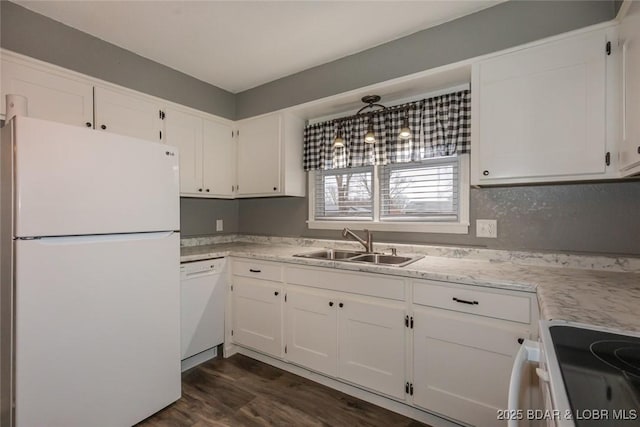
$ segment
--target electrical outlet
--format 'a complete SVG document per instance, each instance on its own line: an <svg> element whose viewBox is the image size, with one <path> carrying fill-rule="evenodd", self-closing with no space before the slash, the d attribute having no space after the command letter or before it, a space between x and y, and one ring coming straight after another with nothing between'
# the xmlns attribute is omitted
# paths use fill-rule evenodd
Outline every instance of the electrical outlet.
<svg viewBox="0 0 640 427"><path fill-rule="evenodd" d="M476 222L476 236L478 237L493 238L497 238L497 220L482 220L478 219Z"/></svg>
<svg viewBox="0 0 640 427"><path fill-rule="evenodd" d="M217 221L216 219L216 231L223 231L223 221L222 219L218 219Z"/></svg>

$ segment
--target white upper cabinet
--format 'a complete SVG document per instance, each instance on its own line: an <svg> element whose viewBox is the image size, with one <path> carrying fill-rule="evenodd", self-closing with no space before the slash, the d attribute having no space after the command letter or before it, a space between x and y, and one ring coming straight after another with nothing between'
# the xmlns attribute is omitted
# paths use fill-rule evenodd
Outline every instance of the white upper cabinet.
<svg viewBox="0 0 640 427"><path fill-rule="evenodd" d="M290 113L277 113L244 120L239 123L239 129L237 159L237 197L282 196L305 196L305 176L302 164L302 156L304 121Z"/></svg>
<svg viewBox="0 0 640 427"><path fill-rule="evenodd" d="M473 107L472 116L472 185L558 181L603 178L617 174L617 168L607 167L617 155L613 150L611 136L607 134L607 119L613 120L607 109L608 64L607 45L610 30L605 29L591 32L501 55L474 65L472 76Z"/></svg>
<svg viewBox="0 0 640 427"><path fill-rule="evenodd" d="M202 180L205 190L209 189L212 196L227 198L233 197L234 193L235 179L235 144L232 134L233 130L231 125L211 120L203 119L203 137L202 160L203 165Z"/></svg>
<svg viewBox="0 0 640 427"><path fill-rule="evenodd" d="M71 75L64 75L31 67L18 62L14 62L3 58L1 65L1 112L5 114L6 94L16 94L26 97L28 101L27 110L28 116L36 118L54 121L71 125L93 127L93 84Z"/></svg>
<svg viewBox="0 0 640 427"><path fill-rule="evenodd" d="M162 141L162 121L161 114L162 104L149 99L139 97L96 86L94 92L96 129L158 142Z"/></svg>
<svg viewBox="0 0 640 427"><path fill-rule="evenodd" d="M620 152L620 167L622 174L626 176L640 173L640 3L632 2L628 13L622 21L619 34L621 51L622 93L622 142Z"/></svg>
<svg viewBox="0 0 640 427"><path fill-rule="evenodd" d="M182 195L189 194L202 194L204 190L202 182L202 142L203 138L202 125L202 118L182 112L171 108L167 108L165 114L165 142L170 145L178 147L180 160L180 191Z"/></svg>
<svg viewBox="0 0 640 427"><path fill-rule="evenodd" d="M164 142L179 148L180 162L181 195L191 197L220 197L227 198L233 196L234 176L234 151L231 125L203 118L203 117L173 108L166 108L165 113L165 133Z"/></svg>

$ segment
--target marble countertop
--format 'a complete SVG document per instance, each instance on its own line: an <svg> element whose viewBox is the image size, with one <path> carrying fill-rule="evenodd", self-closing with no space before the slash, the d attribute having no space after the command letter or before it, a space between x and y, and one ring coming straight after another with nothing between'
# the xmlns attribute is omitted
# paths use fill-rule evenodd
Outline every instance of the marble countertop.
<svg viewBox="0 0 640 427"><path fill-rule="evenodd" d="M384 274L407 277L445 281L487 287L537 293L542 319L572 321L626 331L640 332L640 273L635 260L607 258L601 260L587 259L579 257L560 259L556 256L533 254L528 258L525 252L515 256L511 253L483 256L476 250L450 250L446 253L426 250L424 258L405 267L381 266L293 257L294 254L309 252L331 245L306 241L283 242L266 239L263 241L241 241L181 247L181 258L183 262L231 255L256 259ZM407 255L406 251L398 245L398 254ZM537 258L538 262L529 265L530 260ZM600 269L587 268L596 264ZM420 247L411 247L415 252Z"/></svg>

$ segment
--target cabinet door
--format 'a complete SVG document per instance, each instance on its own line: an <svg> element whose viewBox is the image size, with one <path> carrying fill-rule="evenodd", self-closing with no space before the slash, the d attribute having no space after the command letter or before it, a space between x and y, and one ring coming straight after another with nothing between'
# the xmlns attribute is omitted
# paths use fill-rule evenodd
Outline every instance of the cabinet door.
<svg viewBox="0 0 640 427"><path fill-rule="evenodd" d="M308 292L291 287L287 290L286 315L286 330L287 356L290 361L296 363L313 370L333 376L337 374L337 316L338 300L329 293L315 292Z"/></svg>
<svg viewBox="0 0 640 427"><path fill-rule="evenodd" d="M203 195L202 174L202 163L203 120L199 117L176 110L171 109L167 109L165 119L165 143L178 147L180 159L180 193L186 195Z"/></svg>
<svg viewBox="0 0 640 427"><path fill-rule="evenodd" d="M70 76L66 77L60 74L43 71L2 59L1 65L2 69L1 84L1 104L2 114L6 113L5 96L9 94L17 94L27 98L27 115L31 117L84 127L93 127L93 85Z"/></svg>
<svg viewBox="0 0 640 427"><path fill-rule="evenodd" d="M338 308L338 376L346 380L400 399L405 399L405 328L404 319L406 315L404 305L364 298L340 297Z"/></svg>
<svg viewBox="0 0 640 427"><path fill-rule="evenodd" d="M161 141L162 122L160 116L161 106L148 100L99 87L95 87L95 107L96 129L158 142Z"/></svg>
<svg viewBox="0 0 640 427"><path fill-rule="evenodd" d="M235 343L249 347L261 352L278 357L282 357L282 287L280 283L247 278L233 275L233 323L232 334Z"/></svg>
<svg viewBox="0 0 640 427"><path fill-rule="evenodd" d="M606 117L605 104L606 31L599 31L501 56L478 64L474 69L474 94L477 98L478 142L474 151L478 165L474 172L475 182L483 183L502 182L523 182L547 180L559 180L604 173L606 145L605 124Z"/></svg>
<svg viewBox="0 0 640 427"><path fill-rule="evenodd" d="M620 27L620 39L622 47L622 62L623 102L622 145L620 155L620 165L624 175L630 175L640 172L640 4L632 2L628 14L624 19Z"/></svg>
<svg viewBox="0 0 640 427"><path fill-rule="evenodd" d="M414 348L413 353L414 393L413 400L415 404L424 408L479 427L493 427L507 424L496 421L496 410L507 408L508 389L513 359L519 347L518 338L528 338L527 329L508 327L506 322L494 321L477 316L450 312L444 310L420 308L416 307L414 313Z"/></svg>
<svg viewBox="0 0 640 427"><path fill-rule="evenodd" d="M277 114L241 121L239 125L238 156L237 164L238 168L238 196L273 195L280 191L281 173L281 116Z"/></svg>
<svg viewBox="0 0 640 427"><path fill-rule="evenodd" d="M202 162L203 166L203 186L206 192L218 196L229 197L233 196L233 187L235 184L235 149L232 134L232 126L209 120L204 120L203 147Z"/></svg>

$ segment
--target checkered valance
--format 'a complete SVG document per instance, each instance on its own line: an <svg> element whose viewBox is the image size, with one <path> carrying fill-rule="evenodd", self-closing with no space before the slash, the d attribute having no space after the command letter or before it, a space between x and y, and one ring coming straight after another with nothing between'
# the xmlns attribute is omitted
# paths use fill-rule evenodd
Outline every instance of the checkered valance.
<svg viewBox="0 0 640 427"><path fill-rule="evenodd" d="M393 110L368 113L348 118L328 121L307 126L304 132L304 147L303 164L305 170L328 169L411 162L436 157L470 152L470 105L471 97L469 89L407 104ZM412 136L409 140L400 139L398 135L404 120L407 113ZM374 144L365 143L364 138L371 118L376 139ZM334 140L339 131L344 140L344 147L334 147Z"/></svg>

